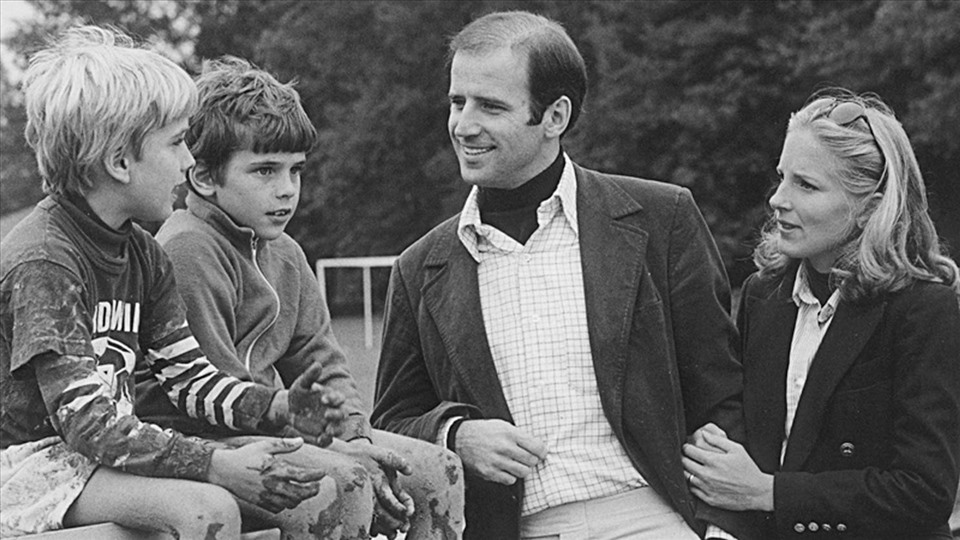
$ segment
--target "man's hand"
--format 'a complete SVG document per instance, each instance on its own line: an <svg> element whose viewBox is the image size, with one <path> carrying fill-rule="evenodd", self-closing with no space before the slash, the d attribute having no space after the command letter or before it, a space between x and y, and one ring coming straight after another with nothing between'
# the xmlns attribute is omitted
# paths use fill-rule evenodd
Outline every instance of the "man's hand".
<svg viewBox="0 0 960 540"><path fill-rule="evenodd" d="M209 482L225 488L241 499L275 513L295 507L302 501L316 495L319 491L319 482L325 475L322 471L306 469L285 462L276 456L298 450L303 444L303 439L272 439L251 443L235 449L218 449L213 452L209 475Z"/></svg>
<svg viewBox="0 0 960 540"><path fill-rule="evenodd" d="M489 481L510 485L527 476L547 457L548 450L546 444L513 425L500 419L478 420L464 420L457 431L454 444L456 453L460 456L465 469Z"/></svg>
<svg viewBox="0 0 960 540"><path fill-rule="evenodd" d="M698 498L711 505L733 511L754 510L773 511L773 476L764 473L760 470L742 445L728 439L723 431L711 423L695 431L683 448L683 465L689 481L691 490Z"/></svg>
<svg viewBox="0 0 960 540"><path fill-rule="evenodd" d="M392 540L400 532L405 532L409 529L410 521L415 509L412 497L399 486L398 474L411 475L412 469L406 460L392 451L372 444L368 439L359 438L349 442L335 439L330 446L331 450L350 456L365 467L368 473L374 489L375 497L374 517L370 532L372 536L382 534Z"/></svg>
<svg viewBox="0 0 960 540"><path fill-rule="evenodd" d="M343 423L347 416L343 409L344 397L341 393L322 385L317 381L321 378L322 368L321 364L314 364L296 379L287 393L288 411L288 424L302 434L315 439L309 442L321 447L329 446L333 438L341 434L343 430Z"/></svg>

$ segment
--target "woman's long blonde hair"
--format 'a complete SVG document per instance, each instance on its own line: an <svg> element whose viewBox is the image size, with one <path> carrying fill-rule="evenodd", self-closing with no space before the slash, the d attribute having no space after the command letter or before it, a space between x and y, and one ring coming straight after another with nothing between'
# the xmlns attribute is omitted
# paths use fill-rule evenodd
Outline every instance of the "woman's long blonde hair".
<svg viewBox="0 0 960 540"><path fill-rule="evenodd" d="M804 107L790 117L787 133L806 128L840 163L837 180L855 202L850 233L831 272L833 280L839 285L843 298L856 301L899 290L916 281L929 281L947 284L960 298L960 277L956 263L943 253L928 207L925 187L920 169L906 133L890 108L874 94L856 95L848 91L835 89L814 95ZM778 250L779 238L775 223L771 220L761 231L761 241L754 252L754 260L761 273L768 276L782 275L791 260ZM866 122L862 118L845 125L839 125L827 116L839 102L853 101L863 106Z"/></svg>

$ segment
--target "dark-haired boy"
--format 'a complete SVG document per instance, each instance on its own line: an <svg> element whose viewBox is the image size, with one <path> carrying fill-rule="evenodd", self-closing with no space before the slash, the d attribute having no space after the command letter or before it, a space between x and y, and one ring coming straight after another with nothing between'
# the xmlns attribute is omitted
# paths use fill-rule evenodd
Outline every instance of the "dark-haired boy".
<svg viewBox="0 0 960 540"><path fill-rule="evenodd" d="M408 538L459 538L462 521L462 475L458 458L450 451L410 438L372 430L343 353L332 332L326 301L301 247L283 231L298 206L301 172L317 134L291 85L278 82L273 76L241 59L226 57L206 63L198 80L201 107L190 121L189 144L198 164L191 178L186 210L175 212L156 235L171 257L196 337L220 368L242 379L283 388L312 365L323 365L323 385L340 391L346 398L346 430L327 450L306 447L297 453L304 463L327 469L347 485L359 462L370 477L377 500L370 532L392 535L409 529Z"/></svg>

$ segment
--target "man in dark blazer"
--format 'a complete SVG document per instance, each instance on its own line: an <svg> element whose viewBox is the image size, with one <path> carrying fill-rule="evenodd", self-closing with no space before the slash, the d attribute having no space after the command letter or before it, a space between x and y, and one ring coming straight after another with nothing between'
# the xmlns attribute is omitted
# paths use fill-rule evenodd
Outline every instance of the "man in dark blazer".
<svg viewBox="0 0 960 540"><path fill-rule="evenodd" d="M741 433L741 372L735 349L738 335L728 313L729 287L716 246L688 190L663 183L598 173L576 165L561 151L560 138L577 121L587 88L583 58L557 23L522 11L488 14L470 24L451 41L450 134L464 180L474 186L462 213L437 226L403 253L392 270L373 416L376 427L447 445L461 456L466 474L466 538L493 539L559 534L558 524L580 511L592 531L600 525L630 538L695 538L703 536L707 521L739 534L730 515L694 503L681 464L681 446L688 434L706 422L716 422L735 438Z"/></svg>

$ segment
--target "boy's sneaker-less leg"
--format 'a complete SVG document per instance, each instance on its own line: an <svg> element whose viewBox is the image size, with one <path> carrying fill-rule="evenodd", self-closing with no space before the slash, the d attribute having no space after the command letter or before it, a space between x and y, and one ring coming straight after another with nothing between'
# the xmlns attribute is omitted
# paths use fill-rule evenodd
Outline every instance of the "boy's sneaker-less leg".
<svg viewBox="0 0 960 540"><path fill-rule="evenodd" d="M136 476L101 466L88 481L83 491L64 516L64 526L72 527L107 522L112 522L131 528L166 532L177 538L232 539L239 537L241 524L239 507L230 492L218 486L194 481Z"/></svg>
<svg viewBox="0 0 960 540"><path fill-rule="evenodd" d="M461 538L464 526L464 477L461 463L456 454L438 445L417 439L375 429L373 433L373 443L398 453L409 462L413 470L413 476L400 476L401 485L414 499L415 509L410 528L406 535L406 540L455 540Z"/></svg>
<svg viewBox="0 0 960 540"><path fill-rule="evenodd" d="M373 513L373 492L366 470L358 463L349 457L314 446L305 445L295 451L283 454L282 459L290 464L306 468L318 469L326 473L327 477L320 481L320 492L315 496L300 503L297 507L274 514L243 501L239 502L246 530L251 524L254 529L276 527L280 529L284 540L290 539L355 540L369 538L369 531ZM223 444L230 447L239 446L264 439L256 436L240 436L219 440L212 444Z"/></svg>

